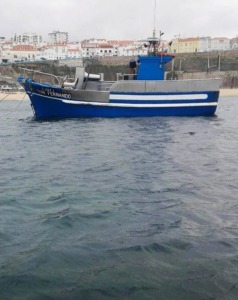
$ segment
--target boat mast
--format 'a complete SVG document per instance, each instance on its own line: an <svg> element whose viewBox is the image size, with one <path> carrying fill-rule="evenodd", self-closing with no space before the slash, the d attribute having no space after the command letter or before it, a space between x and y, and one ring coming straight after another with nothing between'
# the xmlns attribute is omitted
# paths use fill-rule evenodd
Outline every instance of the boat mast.
<svg viewBox="0 0 238 300"><path fill-rule="evenodd" d="M154 3L154 21L153 32L153 36L148 38L147 40L148 44L148 55L151 56L155 56L157 55L160 43L160 41L156 36L156 4L157 0L155 0Z"/></svg>
<svg viewBox="0 0 238 300"><path fill-rule="evenodd" d="M155 0L154 7L154 24L153 35L154 39L156 36L156 28L155 30L156 26L156 4L157 0Z"/></svg>

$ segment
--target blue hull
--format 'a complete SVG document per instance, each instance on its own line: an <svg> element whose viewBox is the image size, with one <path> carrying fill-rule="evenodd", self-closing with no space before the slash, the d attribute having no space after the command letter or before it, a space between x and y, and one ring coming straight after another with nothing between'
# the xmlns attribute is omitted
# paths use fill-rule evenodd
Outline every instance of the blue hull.
<svg viewBox="0 0 238 300"><path fill-rule="evenodd" d="M118 105L116 106L99 105L85 104L79 104L79 101L75 101L77 104L67 103L63 102L59 99L43 97L40 95L32 94L34 95L29 95L35 116L40 119L61 118L102 117L108 117L112 118L119 117L144 117L167 116L210 116L215 114L216 109L216 105L210 105L208 101L202 105L201 100L198 104L194 103L190 104L194 105L189 107L190 103L186 102L184 107L182 102L179 106L174 106L170 107L171 103L162 107L127 107ZM212 96L213 103L217 101L219 93L215 91Z"/></svg>
<svg viewBox="0 0 238 300"><path fill-rule="evenodd" d="M40 119L71 118L78 118L107 117L111 118L128 117L183 116L210 116L215 114L216 109L219 96L220 79L185 80L164 81L165 65L175 57L171 54L157 52L157 47L160 41L154 36L148 40L150 47L147 56L139 56L139 66L134 60L130 62L130 77L126 73L121 79L119 75L116 82L100 81L100 74L88 74L83 67L76 68L75 77L75 81L71 82L66 82L67 76L63 79L53 75L40 72L35 73L41 76L50 76L56 84L41 83L27 77L25 78L20 76L18 80L24 87L29 96L35 116ZM33 75L33 71L29 69L23 69L29 72Z"/></svg>

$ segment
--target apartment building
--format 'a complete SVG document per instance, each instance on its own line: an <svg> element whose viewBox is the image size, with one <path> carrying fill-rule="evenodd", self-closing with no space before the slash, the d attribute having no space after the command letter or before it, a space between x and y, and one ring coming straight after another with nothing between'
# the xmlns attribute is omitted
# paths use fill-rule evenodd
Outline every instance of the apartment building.
<svg viewBox="0 0 238 300"><path fill-rule="evenodd" d="M199 52L199 45L200 39L198 38L177 38L172 40L172 44L170 50L171 52L178 53Z"/></svg>
<svg viewBox="0 0 238 300"><path fill-rule="evenodd" d="M53 60L66 59L68 55L67 43L60 43L58 44L54 43L54 44L46 46L44 51L43 52L43 57L46 59Z"/></svg>
<svg viewBox="0 0 238 300"><path fill-rule="evenodd" d="M215 37L217 38L212 38L211 41L211 50L215 51L219 51L221 50L225 51L226 50L230 50L230 39L229 39L225 37Z"/></svg>
<svg viewBox="0 0 238 300"><path fill-rule="evenodd" d="M30 45L15 45L10 49L4 49L2 52L2 58L13 62L31 60L38 60L36 59L42 55L42 54L37 48L36 46Z"/></svg>
<svg viewBox="0 0 238 300"><path fill-rule="evenodd" d="M81 45L82 49L82 56L85 57L99 57L110 56L114 56L115 54L114 47L111 45L107 43L101 44L103 43L97 44L99 43L84 43Z"/></svg>
<svg viewBox="0 0 238 300"><path fill-rule="evenodd" d="M15 35L14 39L14 43L19 44L36 45L40 45L38 44L42 43L42 36L38 34L34 33L22 33L24 34L16 35Z"/></svg>
<svg viewBox="0 0 238 300"><path fill-rule="evenodd" d="M211 51L211 37L207 36L209 37L200 37L199 46L198 52L202 52Z"/></svg>
<svg viewBox="0 0 238 300"><path fill-rule="evenodd" d="M68 43L69 35L67 32L53 31L53 32L48 34L48 38L49 44L53 44Z"/></svg>
<svg viewBox="0 0 238 300"><path fill-rule="evenodd" d="M149 49L141 46L140 47L130 46L121 46L119 47L118 48L118 56L134 56L143 55L147 55L148 50Z"/></svg>

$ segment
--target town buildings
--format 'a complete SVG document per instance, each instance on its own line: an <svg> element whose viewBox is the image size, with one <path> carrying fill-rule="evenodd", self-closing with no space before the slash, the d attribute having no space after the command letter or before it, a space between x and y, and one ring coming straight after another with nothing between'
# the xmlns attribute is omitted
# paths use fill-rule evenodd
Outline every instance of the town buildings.
<svg viewBox="0 0 238 300"><path fill-rule="evenodd" d="M177 38L172 40L172 44L170 50L171 52L178 53L186 53L197 52L218 51L224 51L231 50L231 44L232 38L231 40L225 37L214 37L216 38L208 37L197 37L195 38Z"/></svg>
<svg viewBox="0 0 238 300"><path fill-rule="evenodd" d="M90 39L74 42L69 41L69 34L66 32L54 31L48 34L48 41L43 41L42 36L36 33L24 33L19 35L15 34L10 40L2 36L0 38L0 63L26 61L38 61L43 59L50 60L73 59L97 57L128 56L146 55L148 49L145 47L146 39L137 41L129 40L122 40ZM188 53L214 51L225 51L238 49L238 37L230 39L223 37L207 37L197 37L183 38L177 37L169 41L161 41L160 51L166 51L176 53Z"/></svg>

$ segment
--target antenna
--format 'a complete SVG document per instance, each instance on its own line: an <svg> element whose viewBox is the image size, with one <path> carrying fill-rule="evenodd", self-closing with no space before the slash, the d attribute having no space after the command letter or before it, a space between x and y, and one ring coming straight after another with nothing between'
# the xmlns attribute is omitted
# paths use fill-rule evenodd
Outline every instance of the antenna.
<svg viewBox="0 0 238 300"><path fill-rule="evenodd" d="M160 36L159 40L156 36L156 4L157 0L155 0L154 3L154 23L153 36L148 38L147 40L147 44L144 44L145 47L148 47L148 55L152 56L156 56L158 51L159 45L160 45L161 35L163 35L160 30Z"/></svg>
<svg viewBox="0 0 238 300"><path fill-rule="evenodd" d="M155 0L154 7L154 23L153 36L154 38L156 35L156 28L155 30L156 26L156 0Z"/></svg>

